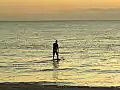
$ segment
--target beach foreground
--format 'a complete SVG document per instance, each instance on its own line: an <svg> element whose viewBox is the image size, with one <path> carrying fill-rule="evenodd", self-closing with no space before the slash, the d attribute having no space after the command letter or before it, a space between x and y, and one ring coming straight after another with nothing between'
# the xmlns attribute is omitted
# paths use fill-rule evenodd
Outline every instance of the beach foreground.
<svg viewBox="0 0 120 90"><path fill-rule="evenodd" d="M14 83L0 83L0 90L119 90L120 88L118 87L96 87L82 86L64 86L50 85L43 85L35 83L30 84L28 83L16 83L18 84Z"/></svg>

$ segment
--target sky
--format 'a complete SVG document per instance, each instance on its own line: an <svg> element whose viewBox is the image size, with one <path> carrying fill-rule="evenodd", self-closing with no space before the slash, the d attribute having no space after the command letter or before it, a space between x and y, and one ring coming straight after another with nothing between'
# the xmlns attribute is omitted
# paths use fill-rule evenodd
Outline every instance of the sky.
<svg viewBox="0 0 120 90"><path fill-rule="evenodd" d="M120 20L120 0L0 0L0 21L32 21L49 20Z"/></svg>

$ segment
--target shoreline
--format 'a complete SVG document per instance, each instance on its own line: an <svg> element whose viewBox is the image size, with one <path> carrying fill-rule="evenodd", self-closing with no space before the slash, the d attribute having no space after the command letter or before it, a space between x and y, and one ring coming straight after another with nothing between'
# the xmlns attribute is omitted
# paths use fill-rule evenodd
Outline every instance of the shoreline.
<svg viewBox="0 0 120 90"><path fill-rule="evenodd" d="M119 90L120 88L119 86L114 87L110 86L112 87L106 87L102 86L104 87L100 86L102 87L92 86L65 86L51 85L42 85L36 82L32 83L21 82L19 83L0 83L0 90Z"/></svg>

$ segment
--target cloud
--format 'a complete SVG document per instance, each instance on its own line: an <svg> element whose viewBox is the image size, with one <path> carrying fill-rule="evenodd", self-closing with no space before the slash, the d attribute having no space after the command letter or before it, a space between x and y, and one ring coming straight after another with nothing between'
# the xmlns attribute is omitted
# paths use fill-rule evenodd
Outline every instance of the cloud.
<svg viewBox="0 0 120 90"><path fill-rule="evenodd" d="M108 11L112 12L110 11L115 12L120 12L120 8L87 8L83 9L79 8L75 10L78 12L89 12L87 11L92 12L103 12L105 11L110 12Z"/></svg>

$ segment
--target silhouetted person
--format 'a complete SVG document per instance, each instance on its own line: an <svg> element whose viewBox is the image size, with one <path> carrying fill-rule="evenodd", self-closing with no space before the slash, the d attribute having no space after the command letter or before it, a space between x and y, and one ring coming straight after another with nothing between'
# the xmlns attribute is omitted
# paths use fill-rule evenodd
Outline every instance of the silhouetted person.
<svg viewBox="0 0 120 90"><path fill-rule="evenodd" d="M59 47L57 43L57 39L56 41L53 45L53 61L54 59L55 53L57 56L57 60L59 60Z"/></svg>

